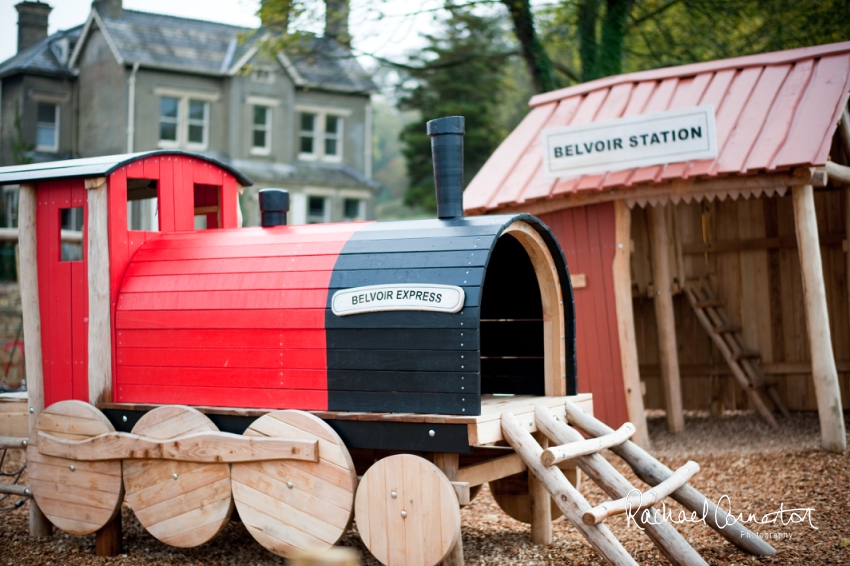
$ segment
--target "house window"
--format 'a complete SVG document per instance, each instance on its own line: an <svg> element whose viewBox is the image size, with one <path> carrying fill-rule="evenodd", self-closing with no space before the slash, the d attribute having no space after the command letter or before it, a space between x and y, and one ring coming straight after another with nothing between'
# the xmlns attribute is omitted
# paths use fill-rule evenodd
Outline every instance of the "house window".
<svg viewBox="0 0 850 566"><path fill-rule="evenodd" d="M60 261L64 262L71 261L82 261L83 257L82 238L84 221L83 220L84 209L81 205L77 207L60 209L60 223L61 227L60 238Z"/></svg>
<svg viewBox="0 0 850 566"><path fill-rule="evenodd" d="M260 68L255 68L251 73L251 80L254 82L270 84L273 84L275 80L273 69L269 68L262 67Z"/></svg>
<svg viewBox="0 0 850 566"><path fill-rule="evenodd" d="M336 162L341 161L342 153L343 116L319 111L315 112L300 112L300 152L299 157L304 160L316 160Z"/></svg>
<svg viewBox="0 0 850 566"><path fill-rule="evenodd" d="M272 110L270 107L261 105L253 105L253 112L252 137L252 153L266 155L270 153L271 145L271 122Z"/></svg>
<svg viewBox="0 0 850 566"><path fill-rule="evenodd" d="M198 150L205 150L208 144L209 126L209 101L193 98L189 95L183 96L165 96L160 96L159 147L170 148L185 147Z"/></svg>
<svg viewBox="0 0 850 566"><path fill-rule="evenodd" d="M58 136L59 106L56 104L38 102L37 107L36 151L54 152L58 151Z"/></svg>
<svg viewBox="0 0 850 566"><path fill-rule="evenodd" d="M365 217L365 200L350 198L345 198L343 205L343 221L362 221Z"/></svg>
<svg viewBox="0 0 850 566"><path fill-rule="evenodd" d="M317 196L308 196L307 203L307 223L310 224L329 222L329 206L327 197Z"/></svg>

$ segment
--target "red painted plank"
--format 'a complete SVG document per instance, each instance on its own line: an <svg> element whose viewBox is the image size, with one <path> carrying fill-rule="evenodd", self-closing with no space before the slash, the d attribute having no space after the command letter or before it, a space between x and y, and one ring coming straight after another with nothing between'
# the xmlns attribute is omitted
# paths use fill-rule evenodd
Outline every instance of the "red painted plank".
<svg viewBox="0 0 850 566"><path fill-rule="evenodd" d="M305 290L288 290L198 291L165 291L146 293L123 293L119 296L118 311L183 310L235 310L239 309L260 310L301 309L321 309L327 306L327 289ZM264 316L261 312L256 316Z"/></svg>
<svg viewBox="0 0 850 566"><path fill-rule="evenodd" d="M160 157L148 157L140 160L144 167L144 178L149 179L160 179L160 170L159 165L160 161Z"/></svg>
<svg viewBox="0 0 850 566"><path fill-rule="evenodd" d="M240 349L236 348L222 349L192 349L131 347L133 348L117 348L118 366L186 367L205 368L250 368L327 369L327 358L325 350L311 349Z"/></svg>
<svg viewBox="0 0 850 566"><path fill-rule="evenodd" d="M52 302L50 298L50 286L52 282L51 261L55 261L59 236L52 231L56 229L50 204L51 196L47 183L39 183L36 188L37 205L36 216L38 281L39 289L39 305L41 324L42 351L44 382L45 401L46 407L54 402L54 393L50 387L51 382L49 376L53 375L54 343L52 339L54 322L52 314Z"/></svg>
<svg viewBox="0 0 850 566"><path fill-rule="evenodd" d="M88 353L88 280L87 259L88 217L87 192L82 179L71 179L70 184L71 206L83 206L83 260L75 262L69 262L71 293L71 331L73 390L73 399L89 402L87 367Z"/></svg>
<svg viewBox="0 0 850 566"><path fill-rule="evenodd" d="M232 258L265 258L270 257L281 258L285 256L306 256L329 255L337 256L344 242L298 243L236 246L207 246L151 249L146 246L138 252L134 258L134 262L149 261L163 261Z"/></svg>
<svg viewBox="0 0 850 566"><path fill-rule="evenodd" d="M196 161L183 157L177 157L173 163L173 181L174 221L175 231L189 231L194 230L194 206L193 192L194 188L193 179L193 171Z"/></svg>
<svg viewBox="0 0 850 566"><path fill-rule="evenodd" d="M297 389L296 383L300 384L300 389L311 390L326 390L327 378L326 370L300 369L302 370L239 368L232 369L147 367L137 366L119 366L118 379L122 386L133 385L150 385L173 386L176 382L185 387L208 387L250 389Z"/></svg>
<svg viewBox="0 0 850 566"><path fill-rule="evenodd" d="M222 185L222 171L220 168L205 161L201 161L196 159L189 158L187 159L193 166L194 183L199 184L206 184L220 186Z"/></svg>
<svg viewBox="0 0 850 566"><path fill-rule="evenodd" d="M148 348L239 348L272 349L288 348L293 349L326 349L326 338L324 329L296 329L274 330L250 328L248 329L211 330L194 329L190 332L182 330L119 330L116 334L116 346L120 348L142 346Z"/></svg>
<svg viewBox="0 0 850 566"><path fill-rule="evenodd" d="M174 165L178 157L174 156L164 156L160 162L160 177L158 185L158 192L159 216L160 220L159 227L161 232L173 232L175 229L175 206L174 193L175 189L174 176Z"/></svg>
<svg viewBox="0 0 850 566"><path fill-rule="evenodd" d="M846 104L846 86L848 79L848 67L850 67L850 55L844 54L822 58L816 62L810 82L799 104L786 142L772 163L771 168L779 166L790 166L802 164L824 164L827 156L818 156L826 140L831 140L836 128L837 120L841 111L840 104Z"/></svg>
<svg viewBox="0 0 850 566"><path fill-rule="evenodd" d="M185 311L120 311L116 313L116 329L207 329L220 328L225 329L258 328L264 329L275 328L305 328L309 329L324 328L325 309L283 309L279 310L249 311L245 310L223 310L211 311L207 310Z"/></svg>
<svg viewBox="0 0 850 566"><path fill-rule="evenodd" d="M197 231L190 233L174 233L164 234L160 241L146 247L150 249L174 249L190 247L242 247L258 245L271 245L323 243L342 245L350 239L350 234L354 231L329 233L309 233L290 231L283 227L278 227L271 229L264 229L256 227L225 229L210 231Z"/></svg>
<svg viewBox="0 0 850 566"><path fill-rule="evenodd" d="M231 175L227 173L222 173L222 201L220 204L220 215L222 222L222 228L238 228L238 223L237 212L238 184L235 178Z"/></svg>
<svg viewBox="0 0 850 566"><path fill-rule="evenodd" d="M108 208L108 244L110 260L110 311L112 319L113 339L114 344L115 310L120 284L129 262L127 211L127 191L125 170L121 168L112 173L108 178L107 192ZM113 371L113 392L115 384L115 371L116 365L114 357L112 361Z"/></svg>
<svg viewBox="0 0 850 566"><path fill-rule="evenodd" d="M135 161L128 164L124 167L126 174L128 178L141 179L147 178L145 176L144 165L142 161Z"/></svg>
<svg viewBox="0 0 850 566"><path fill-rule="evenodd" d="M488 203L501 186L504 180L510 173L520 157L522 149L526 148L539 134L541 129L556 107L555 103L539 106L531 111L494 152L479 172L472 180L464 192L464 209L471 210L486 207Z"/></svg>
<svg viewBox="0 0 850 566"><path fill-rule="evenodd" d="M323 390L256 389L204 387L127 385L119 385L117 391L117 402L166 404L181 404L190 399L193 405L253 408L284 408L306 410L327 410L327 392Z"/></svg>
<svg viewBox="0 0 850 566"><path fill-rule="evenodd" d="M766 120L753 149L743 167L746 170L767 168L786 140L799 101L805 91L810 79L814 66L814 62L809 60L794 65L773 102Z"/></svg>
<svg viewBox="0 0 850 566"><path fill-rule="evenodd" d="M122 284L122 293L149 292L158 292L166 289L174 291L206 291L251 290L310 289L327 289L329 281L329 271L304 271L303 272L227 273L188 275L140 276L126 276Z"/></svg>
<svg viewBox="0 0 850 566"><path fill-rule="evenodd" d="M329 278L338 257L334 255L324 255L322 256L242 258L147 262L134 262L127 270L127 276L158 275L202 274L227 273L297 271L320 271L327 272Z"/></svg>

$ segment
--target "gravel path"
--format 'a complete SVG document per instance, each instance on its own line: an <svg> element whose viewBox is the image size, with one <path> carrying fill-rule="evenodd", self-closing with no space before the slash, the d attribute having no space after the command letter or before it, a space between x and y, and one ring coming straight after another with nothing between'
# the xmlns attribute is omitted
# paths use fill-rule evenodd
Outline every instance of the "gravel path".
<svg viewBox="0 0 850 566"><path fill-rule="evenodd" d="M778 435L767 428L755 413L730 413L720 420L697 414L687 415L685 432L674 437L665 432L663 414L650 417L650 431L654 443L653 454L673 469L694 458L702 469L691 483L715 501L727 494L733 512L762 516L780 509L809 508L813 530L808 523L751 525L751 529L766 536L782 537L769 542L779 551L775 557L759 559L745 554L701 524L686 524L677 528L710 564L850 564L850 451L840 456L818 451L818 423L816 413L795 414ZM256 544L240 523L232 523L211 543L195 549L181 550L166 547L145 532L128 509L123 510L125 555L113 558L94 557L94 537L73 537L60 532L48 539L33 541L27 536L27 512L25 507L0 515L0 566L26 564L43 566L60 565L260 565L285 563ZM462 510L464 547L467 565L523 564L534 565L576 564L590 565L603 563L570 524L561 519L554 522L554 544L547 547L531 545L529 527L514 521L500 512L486 487L471 505ZM666 564L647 538L621 516L607 523L640 564ZM344 538L342 544L358 548L365 564L375 564L352 528ZM592 482L584 481L580 490L593 504L606 498ZM608 452L607 457L637 485L641 485L621 461ZM667 505L676 514L682 508L673 502Z"/></svg>

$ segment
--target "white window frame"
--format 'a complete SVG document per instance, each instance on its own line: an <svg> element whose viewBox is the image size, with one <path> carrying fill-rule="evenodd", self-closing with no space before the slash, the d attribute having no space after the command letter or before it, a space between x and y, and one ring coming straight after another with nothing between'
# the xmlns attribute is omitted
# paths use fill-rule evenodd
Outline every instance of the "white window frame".
<svg viewBox="0 0 850 566"><path fill-rule="evenodd" d="M346 189L339 190L339 198L341 202L342 210L342 221L347 221L345 215L345 200L349 199L359 201L359 211L358 213L361 218L361 221L365 221L367 212L367 204L372 195L371 193L367 191Z"/></svg>
<svg viewBox="0 0 850 566"><path fill-rule="evenodd" d="M250 96L245 100L248 108L249 137L250 153L254 155L267 156L272 153L274 109L281 103L278 99L255 96ZM256 127L253 121L254 108L258 106L265 107L267 112L267 121L265 126L266 140L266 147L255 147L253 138Z"/></svg>
<svg viewBox="0 0 850 566"><path fill-rule="evenodd" d="M338 193L335 189L325 188L307 188L303 191L304 197L304 217L304 224L311 224L311 219L309 205L309 201L311 197L315 197L322 198L325 202L324 215L321 223L327 223L331 222L333 215L333 209L334 201Z"/></svg>
<svg viewBox="0 0 850 566"><path fill-rule="evenodd" d="M169 97L178 99L177 132L177 141L158 139L158 147L168 149L183 148L202 151L208 149L209 141L211 103L219 100L219 93L196 91L158 87L154 89L154 93L158 98ZM201 123L196 120L189 120L189 104L190 100L204 103L204 117ZM201 143L188 141L189 124L203 126L203 139ZM158 124L162 117L158 115Z"/></svg>
<svg viewBox="0 0 850 566"><path fill-rule="evenodd" d="M338 163L343 162L343 154L345 119L351 115L351 110L347 109L297 105L295 110L298 114L298 139L299 159L307 161L320 161ZM303 131L301 129L301 115L305 113L314 114L316 118L314 123L313 138L313 153L300 152L300 144ZM333 135L337 141L337 155L327 155L325 151L326 127L326 119L329 114L339 119L337 133Z"/></svg>
<svg viewBox="0 0 850 566"><path fill-rule="evenodd" d="M59 146L60 108L60 104L50 101L45 101L37 100L36 103L36 151L54 153L58 152ZM54 105L54 143L48 146L38 144L38 129L42 122L38 122L38 104Z"/></svg>

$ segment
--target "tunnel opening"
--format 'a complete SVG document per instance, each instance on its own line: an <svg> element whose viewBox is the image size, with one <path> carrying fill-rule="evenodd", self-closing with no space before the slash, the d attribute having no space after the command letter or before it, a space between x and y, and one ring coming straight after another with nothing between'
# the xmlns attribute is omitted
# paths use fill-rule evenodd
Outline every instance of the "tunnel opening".
<svg viewBox="0 0 850 566"><path fill-rule="evenodd" d="M497 241L488 264L482 293L480 337L481 357L481 394L514 395L545 395L545 345L543 311L540 288L533 264L522 244L510 234L503 234Z"/></svg>

